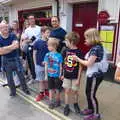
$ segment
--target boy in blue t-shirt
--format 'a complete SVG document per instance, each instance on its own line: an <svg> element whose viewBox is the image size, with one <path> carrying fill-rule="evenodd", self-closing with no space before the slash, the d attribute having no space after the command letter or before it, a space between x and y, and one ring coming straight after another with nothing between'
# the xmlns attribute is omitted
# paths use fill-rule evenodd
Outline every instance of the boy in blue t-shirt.
<svg viewBox="0 0 120 120"><path fill-rule="evenodd" d="M62 63L63 61L62 56L61 54L57 52L57 48L59 44L59 40L55 38L49 38L48 43L48 48L50 52L46 54L45 59L44 57L45 67L45 79L49 80L48 81L49 95L49 99L50 103L49 104L49 108L52 109L55 107L61 106L60 105L60 92L62 84L62 81L60 80L62 71ZM53 98L54 94L54 90L56 90L56 100L54 103Z"/></svg>
<svg viewBox="0 0 120 120"><path fill-rule="evenodd" d="M36 80L39 81L39 86L40 92L36 97L36 101L39 101L43 99L46 95L49 96L48 89L48 82L49 81L45 80L45 71L44 62L44 58L47 52L48 53L49 51L47 45L47 41L50 34L50 28L46 26L45 26L41 28L42 38L41 40L38 40L34 43L33 48L33 57L35 66Z"/></svg>

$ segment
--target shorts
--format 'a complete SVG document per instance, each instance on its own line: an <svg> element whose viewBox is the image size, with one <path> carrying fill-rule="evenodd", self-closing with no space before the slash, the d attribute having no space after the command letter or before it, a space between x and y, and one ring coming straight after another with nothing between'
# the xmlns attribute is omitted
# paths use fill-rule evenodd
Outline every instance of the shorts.
<svg viewBox="0 0 120 120"><path fill-rule="evenodd" d="M65 78L63 81L63 86L62 84L63 88L68 89L72 89L74 91L78 91L80 87L81 86L76 86L75 84L77 79L69 79Z"/></svg>
<svg viewBox="0 0 120 120"><path fill-rule="evenodd" d="M34 80L39 81L45 81L45 68L40 66L41 65L35 65L35 67L36 79Z"/></svg>
<svg viewBox="0 0 120 120"><path fill-rule="evenodd" d="M58 79L60 78L48 77L48 88L49 90L54 89L56 89L60 91L62 90L62 82L63 84L62 80Z"/></svg>

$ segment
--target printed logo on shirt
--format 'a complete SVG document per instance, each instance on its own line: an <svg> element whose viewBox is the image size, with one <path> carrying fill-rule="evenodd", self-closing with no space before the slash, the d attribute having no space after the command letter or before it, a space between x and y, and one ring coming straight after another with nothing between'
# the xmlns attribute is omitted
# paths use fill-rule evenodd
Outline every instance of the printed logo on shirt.
<svg viewBox="0 0 120 120"><path fill-rule="evenodd" d="M78 64L75 60L74 61L72 55L76 55L76 53L68 52L66 54L65 63L64 61L64 66L66 70L66 71L71 72L73 72L75 68Z"/></svg>

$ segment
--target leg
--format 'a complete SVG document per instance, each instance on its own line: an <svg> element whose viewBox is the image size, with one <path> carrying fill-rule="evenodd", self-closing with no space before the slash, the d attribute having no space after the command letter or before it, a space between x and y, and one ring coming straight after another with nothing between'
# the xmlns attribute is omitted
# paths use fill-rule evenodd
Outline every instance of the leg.
<svg viewBox="0 0 120 120"><path fill-rule="evenodd" d="M94 112L95 114L99 114L99 106L98 101L96 97L96 93L103 79L103 76L99 76L97 77L96 78L96 83L94 89L93 98L94 102L93 106L94 104Z"/></svg>
<svg viewBox="0 0 120 120"><path fill-rule="evenodd" d="M15 96L16 94L16 89L13 78L13 74L12 70L8 68L8 70L6 66L6 68L6 74L8 85L10 89L11 94L10 92L10 94L11 96Z"/></svg>
<svg viewBox="0 0 120 120"><path fill-rule="evenodd" d="M32 78L35 79L36 77L35 72L35 68L33 60L33 55L32 50L30 50L32 51L28 50L27 55L27 59L29 68L32 75Z"/></svg>
<svg viewBox="0 0 120 120"><path fill-rule="evenodd" d="M93 79L92 77L87 77L86 86L86 94L88 105L88 109L92 110L93 113L94 111L91 95L92 93L92 89Z"/></svg>
<svg viewBox="0 0 120 120"><path fill-rule="evenodd" d="M25 81L24 73L22 69L22 65L20 61L19 62L19 58L16 62L15 70L19 78L20 82L21 85L23 90L26 94L30 94L30 91L29 93L28 88Z"/></svg>

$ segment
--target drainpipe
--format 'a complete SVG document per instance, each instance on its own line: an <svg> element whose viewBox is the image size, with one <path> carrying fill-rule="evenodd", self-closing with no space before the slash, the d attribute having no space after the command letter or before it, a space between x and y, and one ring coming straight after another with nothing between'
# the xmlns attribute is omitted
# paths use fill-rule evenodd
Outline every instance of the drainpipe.
<svg viewBox="0 0 120 120"><path fill-rule="evenodd" d="M55 0L57 3L57 16L59 16L59 0Z"/></svg>

